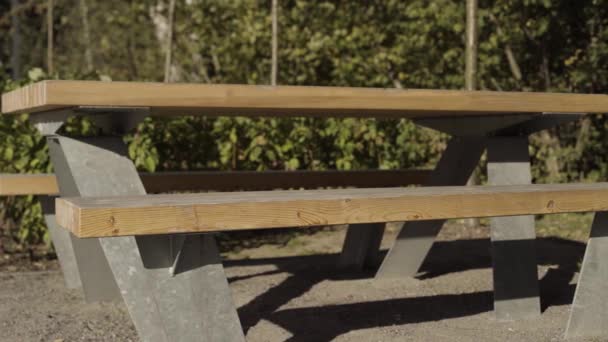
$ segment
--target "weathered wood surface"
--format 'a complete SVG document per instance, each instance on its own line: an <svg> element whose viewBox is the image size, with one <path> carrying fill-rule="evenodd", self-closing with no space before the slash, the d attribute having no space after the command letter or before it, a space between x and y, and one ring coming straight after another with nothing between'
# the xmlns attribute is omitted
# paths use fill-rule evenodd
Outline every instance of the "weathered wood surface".
<svg viewBox="0 0 608 342"><path fill-rule="evenodd" d="M505 186L394 188L320 190L296 190L136 196L132 197L62 198L56 200L56 212L58 223L80 237L95 237L206 232L235 230L382 222L427 220L474 217L485 217L594 211L608 210L608 183L590 184L564 184Z"/></svg>
<svg viewBox="0 0 608 342"><path fill-rule="evenodd" d="M0 196L31 195L57 195L59 191L55 175L51 174L0 174Z"/></svg>
<svg viewBox="0 0 608 342"><path fill-rule="evenodd" d="M209 171L175 172L139 173L147 193L157 193L173 191L197 191L212 190L219 191L242 190L262 190L304 188L311 189L325 187L389 187L422 184L430 174L430 170L375 170L353 171L305 171L235 171L229 172ZM58 191L57 181L54 174L0 174L0 196L29 195L56 195Z"/></svg>
<svg viewBox="0 0 608 342"><path fill-rule="evenodd" d="M81 106L124 107L147 107L153 115L177 115L190 114L213 115L326 116L415 117L474 115L483 116L508 113L543 113L547 112L596 113L608 112L608 95L549 93L436 90L417 90L366 88L284 86L181 84L128 82L77 81L48 80L25 86L2 95L2 113L36 112Z"/></svg>

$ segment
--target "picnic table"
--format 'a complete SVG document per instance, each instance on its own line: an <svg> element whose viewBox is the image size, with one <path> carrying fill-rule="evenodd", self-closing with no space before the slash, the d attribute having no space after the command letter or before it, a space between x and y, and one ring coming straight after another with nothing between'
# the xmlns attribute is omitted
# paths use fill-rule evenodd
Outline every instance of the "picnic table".
<svg viewBox="0 0 608 342"><path fill-rule="evenodd" d="M347 171L337 170L315 171L302 170L288 171L274 170L261 172L253 171L191 171L140 173L140 178L147 193L161 193L183 191L226 191L249 190L302 189L313 189L325 187L393 187L424 184L429 176L431 170L415 169L407 170L351 170ZM55 198L60 194L55 174L0 174L0 196L19 196L32 195L37 196L41 204L42 213L54 247L67 288L77 289L82 287L75 254L72 244L72 238L69 233L57 225L55 214ZM364 266L363 260L353 260L352 256L345 252L339 260L339 265L343 268L360 268ZM88 292L85 300L95 301L94 293ZM374 264L379 255L374 254Z"/></svg>
<svg viewBox="0 0 608 342"><path fill-rule="evenodd" d="M2 95L2 113L31 113L30 119L47 138L61 196L56 207L58 224L68 229L86 298L99 300L123 297L141 339L154 341L193 340L240 341L244 339L212 233L237 229L261 229L339 224L350 224L341 258L347 263L360 266L376 257L385 222L404 221L403 227L377 272L377 277L415 276L446 218L491 217L495 314L498 319L524 319L540 315L540 308L533 214L592 211L596 213L567 329L567 336L608 336L608 308L605 292L608 276L606 238L608 231L608 183L531 185L528 134L579 118L588 113L608 113L608 95L466 91L377 89L362 88L178 84L77 81L42 81ZM390 188L263 191L227 193L148 195L120 137L147 115L217 115L409 118L418 124L452 134L446 150L422 189ZM61 136L56 132L69 116L90 115L109 135L84 138ZM488 154L488 187L464 187L485 150Z"/></svg>

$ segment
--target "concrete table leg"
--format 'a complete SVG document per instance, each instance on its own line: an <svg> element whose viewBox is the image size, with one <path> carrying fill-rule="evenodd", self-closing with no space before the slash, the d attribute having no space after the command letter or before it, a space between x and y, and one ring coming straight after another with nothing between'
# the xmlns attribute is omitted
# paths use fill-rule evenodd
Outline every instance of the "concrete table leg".
<svg viewBox="0 0 608 342"><path fill-rule="evenodd" d="M608 338L608 302L606 298L608 291L608 212L598 212L595 216L586 249L570 314L568 325L566 329L566 338Z"/></svg>
<svg viewBox="0 0 608 342"><path fill-rule="evenodd" d="M43 196L39 197L45 222L49 231L61 268L67 288L72 289L76 289L82 287L75 254L72 245L70 234L67 230L60 227L57 225L55 217L55 211L54 196Z"/></svg>
<svg viewBox="0 0 608 342"><path fill-rule="evenodd" d="M366 267L375 267L379 261L379 250L385 227L385 223L373 223L371 224L354 224L349 226L346 235L341 253L338 261L339 267L351 269L360 270Z"/></svg>
<svg viewBox="0 0 608 342"><path fill-rule="evenodd" d="M213 237L208 235L123 237L96 239L104 253L140 337L144 341L244 341L242 329L230 295L230 291ZM126 147L119 137L72 139L64 137L50 137L49 142L55 154L53 161L63 161L64 165L55 168L61 190L63 185L71 183L78 191L81 196L120 196L146 194L133 163L126 156Z"/></svg>
<svg viewBox="0 0 608 342"><path fill-rule="evenodd" d="M536 258L534 216L498 217L491 219L491 234L493 263L494 295L494 306L496 317L502 320L509 320L536 317L540 315L540 304L538 278ZM531 178L528 145L528 139L525 135L515 137L496 137L488 139L488 182L493 185L531 184Z"/></svg>
<svg viewBox="0 0 608 342"><path fill-rule="evenodd" d="M440 219L433 221L422 221L405 223L399 233L394 245L389 251L375 277L401 277L414 276L418 271L420 267L445 221ZM454 137L449 143L442 157L432 175L428 185L432 186L465 185L470 176L478 164L485 147L485 138L471 137Z"/></svg>
<svg viewBox="0 0 608 342"><path fill-rule="evenodd" d="M98 239L81 239L68 232L67 234L69 238L73 253L75 257L77 267L86 302L105 301L114 301L121 300L121 295ZM47 142L52 163L56 171L60 193L61 197L80 196L91 191L90 187L96 183L93 179L88 180L88 187L77 185L73 179L65 176L69 174L70 170L70 166L66 157L59 144L59 139L54 136L47 136ZM62 233L64 238L66 233Z"/></svg>

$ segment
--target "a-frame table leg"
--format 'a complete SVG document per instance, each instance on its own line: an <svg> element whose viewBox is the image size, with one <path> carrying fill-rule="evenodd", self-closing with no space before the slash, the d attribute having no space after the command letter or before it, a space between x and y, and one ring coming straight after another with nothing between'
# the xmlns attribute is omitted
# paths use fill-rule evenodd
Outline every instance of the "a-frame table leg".
<svg viewBox="0 0 608 342"><path fill-rule="evenodd" d="M58 225L55 218L55 196L40 196L39 198L41 205L44 218L47 227L49 231L54 248L57 255L67 288L72 289L77 289L82 287L75 254L73 248L70 234L67 230L60 227Z"/></svg>
<svg viewBox="0 0 608 342"><path fill-rule="evenodd" d="M535 230L534 215L522 216L500 217L491 218L491 229L494 293L494 309L496 317L501 320L509 320L536 317L540 315L540 305L539 290L535 244ZM516 136L512 137L490 137L487 142L488 160L487 168L488 178L488 183L492 185L504 185L531 184L532 179L531 175L527 136Z"/></svg>
<svg viewBox="0 0 608 342"><path fill-rule="evenodd" d="M421 221L405 223L399 233L393 247L389 251L375 277L410 277L416 274L429 251L445 221L440 219L432 221ZM479 163L481 156L485 149L485 138L471 137L454 137L450 141L443 155L431 176L428 186L465 185L470 176Z"/></svg>
<svg viewBox="0 0 608 342"><path fill-rule="evenodd" d="M244 341L243 333L213 237L208 235L165 235L161 236L125 237L96 239L105 255L141 340L148 341ZM78 139L55 136L49 140L60 188L73 186L80 196L121 196L146 194L134 164L128 159L126 148L120 137L101 137Z"/></svg>
<svg viewBox="0 0 608 342"><path fill-rule="evenodd" d="M98 239L81 239L68 232L61 228L60 240L65 239L70 240L63 246L72 249L71 253L74 257L85 299L88 302L105 301L117 301L121 300L121 295ZM61 150L56 137L52 136L47 136L47 143L49 147L49 154L55 170L59 185L60 195L64 197L75 196L80 196L83 192L88 190L78 186L71 178L59 175L68 174L70 166L64 154ZM90 186L95 181L91 180L86 184ZM51 229L56 228L52 224Z"/></svg>
<svg viewBox="0 0 608 342"><path fill-rule="evenodd" d="M372 223L368 224L355 224L349 225L345 237L341 254L340 254L338 263L339 267L349 269L360 270L366 267L377 267L380 257L379 250L385 228L385 223Z"/></svg>
<svg viewBox="0 0 608 342"><path fill-rule="evenodd" d="M605 297L608 293L608 212L597 212L595 216L583 260L566 331L566 338L587 338L600 337L604 339L608 337L608 301Z"/></svg>
<svg viewBox="0 0 608 342"><path fill-rule="evenodd" d="M540 306L536 259L534 247L535 234L533 217L529 216L501 218L492 219L492 236L496 316L500 319L518 319L536 317L540 314ZM548 114L540 116L520 115L506 115L502 117L476 117L449 119L430 119L418 120L419 124L460 136L486 136L489 155L488 177L491 184L529 184L531 180L527 136L533 132L556 126L562 123L577 120L580 116L565 114ZM441 227L443 221L406 224L400 233L394 247L389 252L377 276L412 276L416 273ZM432 185L458 185L464 183L470 171L463 173L463 168L447 163L445 172L453 172L451 181ZM440 175L441 162L436 173ZM474 151L464 149L463 153ZM453 182L457 178L459 182Z"/></svg>

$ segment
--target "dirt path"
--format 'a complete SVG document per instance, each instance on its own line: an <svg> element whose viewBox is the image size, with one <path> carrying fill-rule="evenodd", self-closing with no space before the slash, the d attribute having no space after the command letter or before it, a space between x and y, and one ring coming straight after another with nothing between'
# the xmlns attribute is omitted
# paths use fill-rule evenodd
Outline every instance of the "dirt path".
<svg viewBox="0 0 608 342"><path fill-rule="evenodd" d="M267 245L230 254L225 264L234 298L248 341L487 341L561 341L574 289L577 265L582 257L584 244L567 240L541 238L538 243L539 265L544 313L537 319L517 322L498 322L492 317L491 262L486 229L466 230L457 225L450 225L441 235L417 279L373 280L370 272L346 272L335 270L336 255L318 253L336 253L340 247L344 231L323 231L299 237L284 245ZM138 341L123 303L83 303L80 292L65 290L58 270L26 272L0 271L0 341ZM395 234L393 229L382 244L389 245Z"/></svg>

